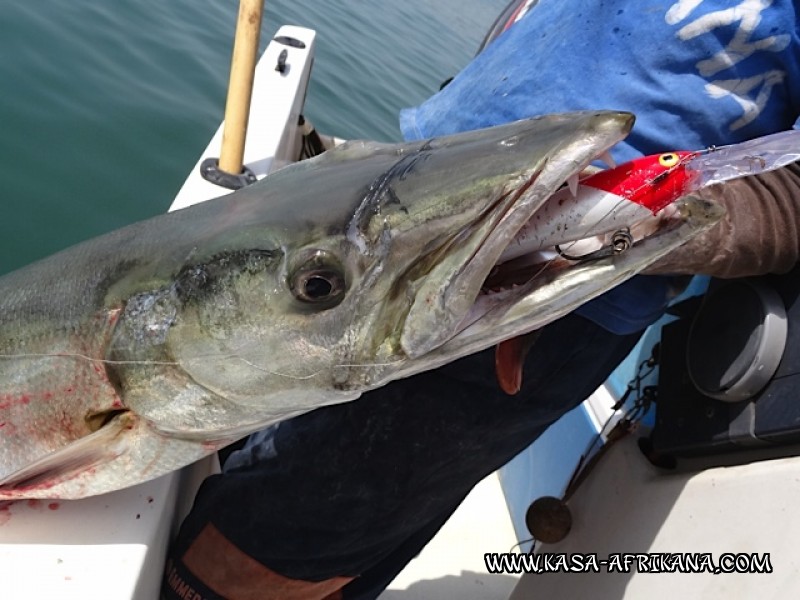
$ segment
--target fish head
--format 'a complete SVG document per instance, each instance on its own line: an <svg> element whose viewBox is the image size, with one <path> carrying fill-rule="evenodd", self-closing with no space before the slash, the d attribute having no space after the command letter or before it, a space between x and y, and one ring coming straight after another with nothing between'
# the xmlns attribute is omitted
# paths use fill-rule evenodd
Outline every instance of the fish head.
<svg viewBox="0 0 800 600"><path fill-rule="evenodd" d="M456 135L397 145L351 142L315 158L285 168L248 188L158 221L164 237L175 237L157 270L171 274L164 286L126 297L108 356L108 368L124 407L145 419L160 435L209 441L237 438L267 425L325 405L353 400L368 390L451 361L547 323L629 277L668 250L642 251L642 259L619 273L599 263L583 269L566 268L554 276L538 276L530 285L486 295L486 281L519 231L562 186L628 134L635 118L629 113L602 111L550 115ZM572 271L578 287L564 291ZM601 266L606 272L599 280L591 276ZM149 279L132 272L137 283Z"/></svg>
<svg viewBox="0 0 800 600"><path fill-rule="evenodd" d="M323 405L348 400L395 377L411 362L424 368L424 356L456 335L503 250L544 201L568 180L629 133L634 116L618 112L586 112L548 116L451 136L397 145L350 142L317 158L282 169L256 185L218 200L208 218L194 218L194 241L204 237L202 259L196 255L183 266L172 285L158 293L169 297L168 325L148 328L162 332L157 342L142 350L148 327L137 314L153 311L136 306L162 303L149 292L143 300L128 300L123 320L133 327L119 327L111 357L126 405L172 434L241 434L260 425ZM170 393L152 393L153 380L172 380Z"/></svg>

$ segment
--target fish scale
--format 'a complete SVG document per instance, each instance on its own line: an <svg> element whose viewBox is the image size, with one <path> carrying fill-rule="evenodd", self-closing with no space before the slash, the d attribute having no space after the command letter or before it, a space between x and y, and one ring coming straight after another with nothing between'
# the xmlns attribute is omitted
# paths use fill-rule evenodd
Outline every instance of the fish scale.
<svg viewBox="0 0 800 600"><path fill-rule="evenodd" d="M4 422L16 425L17 434L37 438L45 448L56 449L67 439L81 437L91 432L87 420L88 416L122 406L120 399L108 378L103 362L105 349L117 317L117 312L107 312L93 317L80 324L72 324L60 330L55 328L50 334L41 333L16 344L10 344L8 339L0 340L0 352L5 358L0 360L0 411ZM5 452L14 446L7 441L7 429L0 430L0 453L2 464L9 464ZM19 416L36 409L40 417L35 427L20 427L25 421ZM69 398L70 412L57 401L62 398ZM53 420L59 420L61 427L44 427ZM24 380L24 388L12 383ZM13 360L9 356L24 355Z"/></svg>

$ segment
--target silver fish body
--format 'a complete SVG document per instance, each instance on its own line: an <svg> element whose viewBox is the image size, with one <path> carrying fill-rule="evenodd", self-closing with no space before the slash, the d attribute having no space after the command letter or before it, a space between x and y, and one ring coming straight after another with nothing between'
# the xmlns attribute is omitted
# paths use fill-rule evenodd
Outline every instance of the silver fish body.
<svg viewBox="0 0 800 600"><path fill-rule="evenodd" d="M241 191L111 232L0 278L0 498L79 498L133 485L184 466L261 427L323 405L355 399L365 391L430 368L540 326L636 273L719 218L720 211L697 200L685 200L682 216L621 256L585 265L553 265L525 285L487 295L483 283L518 230L563 183L627 134L633 117L625 113L601 112L555 115L429 141L396 145L351 142L314 159L285 168Z"/></svg>

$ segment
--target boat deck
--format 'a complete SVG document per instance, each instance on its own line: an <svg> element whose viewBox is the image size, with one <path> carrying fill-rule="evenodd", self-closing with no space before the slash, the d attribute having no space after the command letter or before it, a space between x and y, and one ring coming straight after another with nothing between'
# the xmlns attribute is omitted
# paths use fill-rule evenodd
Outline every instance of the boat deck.
<svg viewBox="0 0 800 600"><path fill-rule="evenodd" d="M458 598L462 600L505 600L510 596L519 578L515 576L488 573L484 563L484 552L514 552L517 541L497 472L493 473L478 484L435 537L423 550L395 579L381 596L380 600L433 600Z"/></svg>

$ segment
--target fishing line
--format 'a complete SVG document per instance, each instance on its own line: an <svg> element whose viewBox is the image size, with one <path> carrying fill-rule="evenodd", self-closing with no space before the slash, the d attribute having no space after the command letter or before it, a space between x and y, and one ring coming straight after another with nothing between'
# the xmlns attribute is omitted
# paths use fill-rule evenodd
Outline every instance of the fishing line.
<svg viewBox="0 0 800 600"><path fill-rule="evenodd" d="M0 360L48 358L53 359L72 359L83 360L87 362L116 366L132 365L137 366L169 366L180 367L189 362L211 359L235 359L258 371L294 380L305 380L312 379L323 373L325 369L318 369L312 373L305 375L298 375L276 371L259 365L237 354L211 354L188 357L183 361L135 360L119 360L93 357L79 353L21 353L17 354L0 354ZM341 363L333 365L333 368L360 368L391 367L404 362L400 360L395 361L356 364L354 363Z"/></svg>
<svg viewBox="0 0 800 600"><path fill-rule="evenodd" d="M44 358L60 358L81 359L89 362L114 365L146 365L169 366L179 366L180 362L172 361L129 360L118 360L98 358L78 353L21 353L19 354L0 354L0 359L8 360L15 359Z"/></svg>
<svg viewBox="0 0 800 600"><path fill-rule="evenodd" d="M323 373L323 369L319 369L311 374L305 375L294 375L287 373L283 373L265 368L254 363L238 355L219 356L222 358L236 359L242 362L248 366L258 371L288 379L302 381L312 379Z"/></svg>

